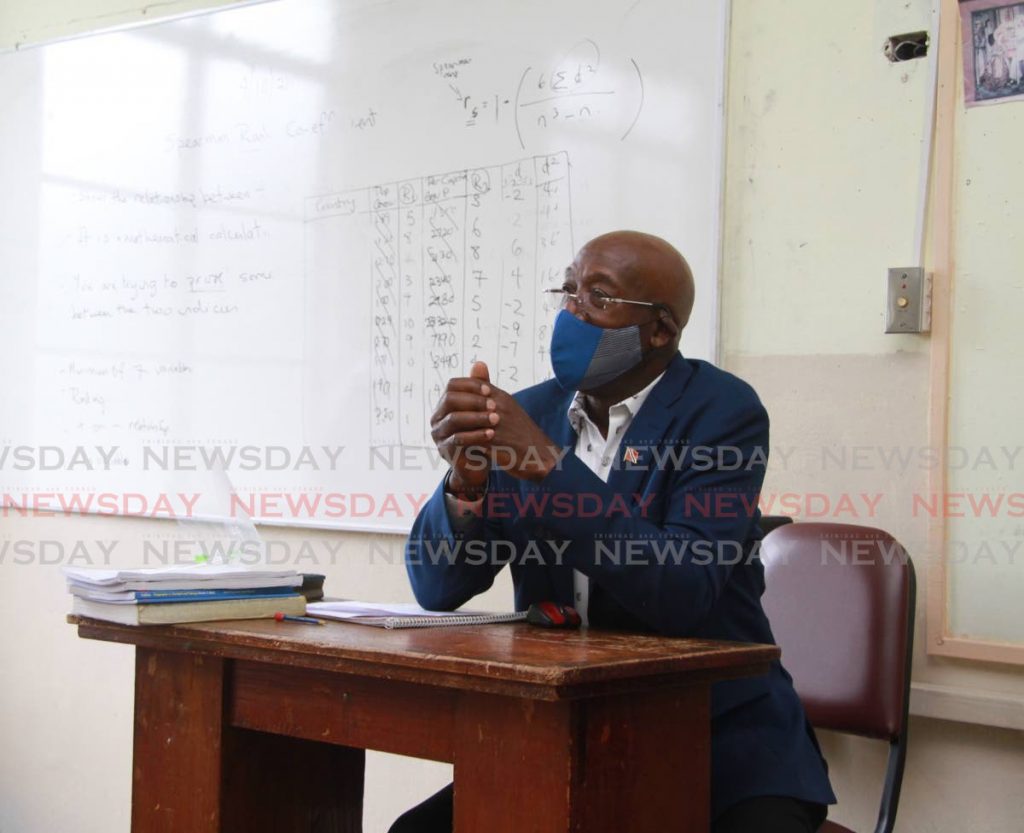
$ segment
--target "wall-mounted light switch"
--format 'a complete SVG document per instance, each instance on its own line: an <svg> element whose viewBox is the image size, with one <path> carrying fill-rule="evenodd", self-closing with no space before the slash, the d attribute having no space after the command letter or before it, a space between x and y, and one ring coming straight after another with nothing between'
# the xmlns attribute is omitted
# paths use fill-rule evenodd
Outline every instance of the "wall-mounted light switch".
<svg viewBox="0 0 1024 833"><path fill-rule="evenodd" d="M930 331L931 317L931 275L926 275L922 267L909 267L905 268L889 268L888 273L888 288L886 310L886 333L921 333Z"/></svg>

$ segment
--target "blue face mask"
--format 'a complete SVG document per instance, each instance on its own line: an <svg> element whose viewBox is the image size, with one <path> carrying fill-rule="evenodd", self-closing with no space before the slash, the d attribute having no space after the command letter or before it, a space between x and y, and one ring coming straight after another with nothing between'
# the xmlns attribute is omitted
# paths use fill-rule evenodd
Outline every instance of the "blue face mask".
<svg viewBox="0 0 1024 833"><path fill-rule="evenodd" d="M557 315L552 334L550 353L555 378L565 390L592 390L620 376L638 365L643 358L639 325L610 329L602 328L579 319L564 308Z"/></svg>

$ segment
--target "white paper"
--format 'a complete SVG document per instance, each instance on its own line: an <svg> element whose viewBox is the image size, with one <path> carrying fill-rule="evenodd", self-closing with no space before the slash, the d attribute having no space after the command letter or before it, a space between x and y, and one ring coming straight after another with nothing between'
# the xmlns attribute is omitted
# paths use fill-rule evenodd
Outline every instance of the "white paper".
<svg viewBox="0 0 1024 833"><path fill-rule="evenodd" d="M62 566L62 572L69 581L91 586L109 586L131 581L167 581L181 579L207 581L215 581L227 578L272 578L297 576L296 571L288 569L255 569L239 565L207 563L128 569L103 569Z"/></svg>

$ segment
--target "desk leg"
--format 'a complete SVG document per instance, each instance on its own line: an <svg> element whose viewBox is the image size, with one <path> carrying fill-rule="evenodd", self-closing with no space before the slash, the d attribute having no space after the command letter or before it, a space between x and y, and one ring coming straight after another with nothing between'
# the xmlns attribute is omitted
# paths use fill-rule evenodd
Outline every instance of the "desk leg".
<svg viewBox="0 0 1024 833"><path fill-rule="evenodd" d="M191 654L166 652L138 647L136 653L132 819L132 833L174 833L187 830L191 833L217 833L220 829L220 798L224 660Z"/></svg>
<svg viewBox="0 0 1024 833"><path fill-rule="evenodd" d="M132 817L132 833L271 833L361 833L364 752L360 750L232 728L226 724L226 677L231 661L199 655L136 648L136 674Z"/></svg>
<svg viewBox="0 0 1024 833"><path fill-rule="evenodd" d="M710 719L708 686L696 686L659 692L553 703L484 695L464 695L458 715L455 743L455 833L522 833L594 833L626 831L633 833L707 833L709 828L710 780Z"/></svg>

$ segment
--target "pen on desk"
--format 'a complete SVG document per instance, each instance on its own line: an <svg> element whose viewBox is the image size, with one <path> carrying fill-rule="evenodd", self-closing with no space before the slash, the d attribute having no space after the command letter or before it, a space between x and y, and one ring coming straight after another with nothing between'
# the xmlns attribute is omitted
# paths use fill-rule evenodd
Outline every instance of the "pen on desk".
<svg viewBox="0 0 1024 833"><path fill-rule="evenodd" d="M320 625L324 624L322 620L306 616L289 615L281 612L276 612L274 615L274 619L280 622L282 621L309 624Z"/></svg>

